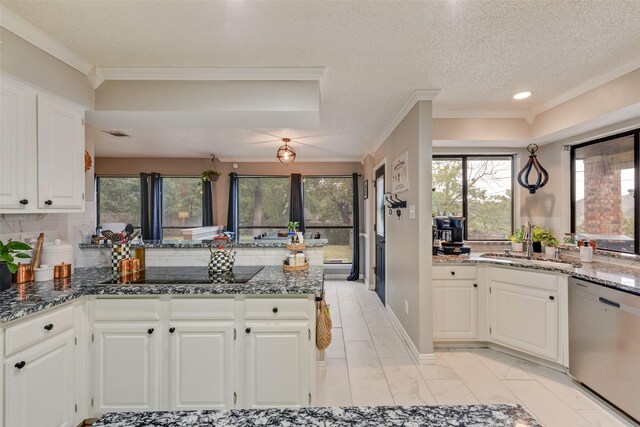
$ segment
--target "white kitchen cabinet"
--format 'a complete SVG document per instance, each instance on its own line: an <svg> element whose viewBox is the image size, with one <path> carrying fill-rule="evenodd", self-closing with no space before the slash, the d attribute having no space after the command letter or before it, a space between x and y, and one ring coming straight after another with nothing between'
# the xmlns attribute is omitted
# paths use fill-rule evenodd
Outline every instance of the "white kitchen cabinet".
<svg viewBox="0 0 640 427"><path fill-rule="evenodd" d="M39 94L37 99L38 121L38 208L47 210L68 209L82 209L84 201L84 114L82 110L70 104L50 96Z"/></svg>
<svg viewBox="0 0 640 427"><path fill-rule="evenodd" d="M74 419L75 415L74 362L74 340L73 331L68 331L44 341L5 360L4 365L4 395L5 425L13 427L72 427L77 424Z"/></svg>
<svg viewBox="0 0 640 427"><path fill-rule="evenodd" d="M478 285L476 281L462 280L442 280L433 282L433 305L434 339L439 340L474 340L478 338Z"/></svg>
<svg viewBox="0 0 640 427"><path fill-rule="evenodd" d="M37 166L36 154L36 93L28 87L2 77L0 81L0 154L0 211L19 213L37 207L35 171Z"/></svg>
<svg viewBox="0 0 640 427"><path fill-rule="evenodd" d="M25 213L68 212L82 211L84 207L84 110L79 107L55 97L42 93L35 89L7 78L0 76L0 153L0 213Z"/></svg>
<svg viewBox="0 0 640 427"><path fill-rule="evenodd" d="M93 391L93 399L94 411L99 414L111 411L146 411L159 409L160 386L159 381L161 375L160 364L161 334L159 330L159 322L147 321L129 321L108 323L96 322L93 326Z"/></svg>
<svg viewBox="0 0 640 427"><path fill-rule="evenodd" d="M228 409L234 407L234 321L171 321L169 329L170 351L169 367L170 371L169 391L170 410L219 409Z"/></svg>
<svg viewBox="0 0 640 427"><path fill-rule="evenodd" d="M245 322L244 338L245 362L245 389L244 408L292 407L301 407L308 406L310 402L310 339L311 335L308 322L304 321L284 321L276 322L264 320L260 321Z"/></svg>
<svg viewBox="0 0 640 427"><path fill-rule="evenodd" d="M490 307L490 340L497 343L528 353L559 362L559 295L557 291L518 284L492 281L490 285L489 303Z"/></svg>

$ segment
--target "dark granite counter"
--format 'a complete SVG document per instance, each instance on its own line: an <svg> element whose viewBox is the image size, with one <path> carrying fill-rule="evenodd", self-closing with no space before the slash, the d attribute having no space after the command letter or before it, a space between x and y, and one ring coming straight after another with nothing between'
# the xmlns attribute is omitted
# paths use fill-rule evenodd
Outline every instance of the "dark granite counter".
<svg viewBox="0 0 640 427"><path fill-rule="evenodd" d="M539 261L516 258L508 258L502 253L500 259L482 257L486 254L474 253L470 255L439 255L433 257L433 264L490 264L508 267L514 267L561 273L577 278L590 281L608 287L632 294L640 296L640 269L633 266L605 262L579 263L562 265L551 260L547 263Z"/></svg>
<svg viewBox="0 0 640 427"><path fill-rule="evenodd" d="M164 240L160 241L151 241L140 243L132 242L132 247L142 247L154 249L174 249L178 248L187 249L193 249L208 248L212 244L209 242L204 242L200 240ZM265 239L247 239L233 244L220 241L215 241L215 246L221 244L227 248L284 248L287 243L287 240ZM304 245L310 248L315 247L324 247L329 242L325 239L306 239ZM82 249L93 249L110 248L105 244L90 244L82 243L78 245Z"/></svg>
<svg viewBox="0 0 640 427"><path fill-rule="evenodd" d="M214 410L162 412L118 413L109 413L97 420L93 427L158 427L162 426L183 427L244 426L365 426L426 426L435 427L456 426L479 427L540 427L539 423L520 406L511 404L497 404L495 405L441 406L398 406L283 409L231 410L214 411Z"/></svg>
<svg viewBox="0 0 640 427"><path fill-rule="evenodd" d="M87 295L217 295L221 294L262 295L311 295L322 292L323 284L323 266L312 266L306 272L284 272L281 266L266 266L247 282L238 284L139 284L101 284L112 280L112 270L108 268L78 268L69 279L14 285L10 289L0 292L0 324L15 320Z"/></svg>

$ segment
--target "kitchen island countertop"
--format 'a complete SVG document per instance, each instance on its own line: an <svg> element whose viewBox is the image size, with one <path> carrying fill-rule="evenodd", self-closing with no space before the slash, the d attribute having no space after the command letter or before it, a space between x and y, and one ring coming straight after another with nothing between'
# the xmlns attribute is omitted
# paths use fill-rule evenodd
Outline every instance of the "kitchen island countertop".
<svg viewBox="0 0 640 427"><path fill-rule="evenodd" d="M69 279L40 282L33 282L21 285L12 285L10 289L0 292L0 324L18 319L87 295L235 295L313 295L321 293L324 283L322 266L311 266L307 272L284 272L281 266L266 266L246 283L232 284L136 284L103 284L112 278L112 268L77 268L75 272Z"/></svg>
<svg viewBox="0 0 640 427"><path fill-rule="evenodd" d="M336 407L325 408L315 407L296 409L259 409L180 411L168 412L108 413L97 420L93 427L156 427L165 426L181 427L246 426L321 426L325 427L336 426L421 426L442 427L455 425L473 427L540 427L539 423L520 406L512 404L497 404L493 405L425 406Z"/></svg>

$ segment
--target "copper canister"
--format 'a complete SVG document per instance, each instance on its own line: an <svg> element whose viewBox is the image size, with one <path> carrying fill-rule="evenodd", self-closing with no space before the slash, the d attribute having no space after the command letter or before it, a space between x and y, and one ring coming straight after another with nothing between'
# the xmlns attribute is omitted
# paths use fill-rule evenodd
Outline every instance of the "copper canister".
<svg viewBox="0 0 640 427"><path fill-rule="evenodd" d="M119 261L118 269L119 267L120 281L122 283L126 283L131 282L132 278L133 264L133 259L123 259Z"/></svg>
<svg viewBox="0 0 640 427"><path fill-rule="evenodd" d="M55 265L54 268L54 279L60 279L69 278L71 275L71 264L61 263L62 264Z"/></svg>
<svg viewBox="0 0 640 427"><path fill-rule="evenodd" d="M31 264L24 264L20 263L22 264L18 264L18 269L13 276L13 283L20 284L31 282L33 279L33 272L31 268Z"/></svg>

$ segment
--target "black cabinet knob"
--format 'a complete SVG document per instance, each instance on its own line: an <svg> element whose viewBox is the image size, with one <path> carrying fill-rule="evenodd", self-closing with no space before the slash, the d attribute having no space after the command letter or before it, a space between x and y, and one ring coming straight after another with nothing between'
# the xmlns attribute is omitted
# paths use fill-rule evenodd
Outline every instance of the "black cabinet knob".
<svg viewBox="0 0 640 427"><path fill-rule="evenodd" d="M23 205L26 205L30 202L26 199L22 199L18 202Z"/></svg>
<svg viewBox="0 0 640 427"><path fill-rule="evenodd" d="M451 271L450 274L453 276L455 276L455 271Z"/></svg>
<svg viewBox="0 0 640 427"><path fill-rule="evenodd" d="M54 325L52 324L48 324L44 326L44 329L48 331L51 331L53 329Z"/></svg>
<svg viewBox="0 0 640 427"><path fill-rule="evenodd" d="M15 367L18 369L22 369L26 364L26 362L25 361L21 361L17 363L16 362Z"/></svg>
<svg viewBox="0 0 640 427"><path fill-rule="evenodd" d="M44 203L49 206L53 204L52 200L46 200Z"/></svg>
<svg viewBox="0 0 640 427"><path fill-rule="evenodd" d="M549 299L553 301L554 299L555 301L555 297L553 296L549 296Z"/></svg>
<svg viewBox="0 0 640 427"><path fill-rule="evenodd" d="M248 335L251 331L251 328L246 328L245 331Z"/></svg>
<svg viewBox="0 0 640 427"><path fill-rule="evenodd" d="M170 327L169 330L169 332L173 334L175 331L175 327Z"/></svg>
<svg viewBox="0 0 640 427"><path fill-rule="evenodd" d="M275 307L272 309L273 313L278 313L278 309L279 308Z"/></svg>
<svg viewBox="0 0 640 427"><path fill-rule="evenodd" d="M149 328L147 331L149 335L153 334L154 330L154 328Z"/></svg>
<svg viewBox="0 0 640 427"><path fill-rule="evenodd" d="M476 288L478 287L478 284L473 284L473 287Z"/></svg>

